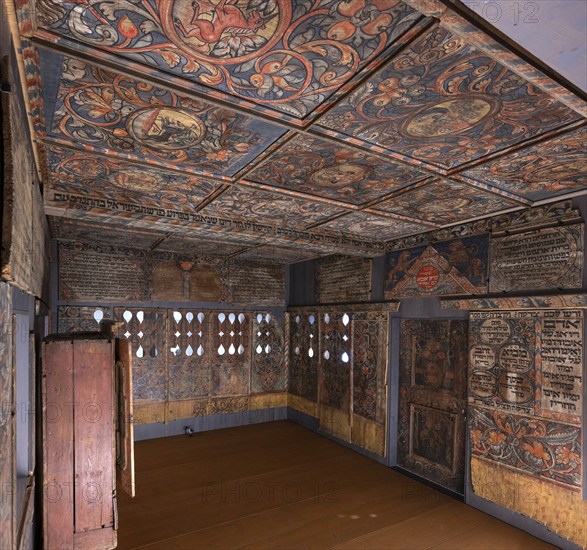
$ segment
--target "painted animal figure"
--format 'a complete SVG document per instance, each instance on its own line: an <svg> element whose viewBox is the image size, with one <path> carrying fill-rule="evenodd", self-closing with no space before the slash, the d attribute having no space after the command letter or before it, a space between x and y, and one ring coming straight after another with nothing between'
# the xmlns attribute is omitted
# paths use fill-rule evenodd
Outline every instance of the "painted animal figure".
<svg viewBox="0 0 587 550"><path fill-rule="evenodd" d="M203 42L208 43L213 43L219 40L224 33L228 32L232 34L243 34L252 31L265 28L265 21L259 12L254 10L249 13L246 18L243 12L236 4L239 0L221 0L214 9L212 21L198 18L200 14L200 6L197 0L195 0L192 4L194 14L189 25L191 27L189 30L184 26L182 22L176 19L175 23L185 39L194 37Z"/></svg>

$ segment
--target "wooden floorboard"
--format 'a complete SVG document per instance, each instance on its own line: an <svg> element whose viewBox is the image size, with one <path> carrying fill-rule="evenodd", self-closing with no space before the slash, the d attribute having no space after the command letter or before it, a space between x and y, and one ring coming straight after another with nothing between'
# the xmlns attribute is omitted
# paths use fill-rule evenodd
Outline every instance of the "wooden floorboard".
<svg viewBox="0 0 587 550"><path fill-rule="evenodd" d="M540 549L553 547L525 533L290 422L284 421L199 433L191 437L181 436L136 442L136 498L132 500L119 490L119 549L141 548L174 550L249 548L259 549L344 548L451 549Z"/></svg>

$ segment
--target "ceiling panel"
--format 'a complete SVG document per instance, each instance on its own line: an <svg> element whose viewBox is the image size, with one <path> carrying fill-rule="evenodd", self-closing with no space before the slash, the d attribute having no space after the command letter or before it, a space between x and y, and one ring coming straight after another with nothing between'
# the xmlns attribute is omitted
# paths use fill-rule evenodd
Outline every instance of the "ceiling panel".
<svg viewBox="0 0 587 550"><path fill-rule="evenodd" d="M200 177L188 174L163 170L150 166L139 165L82 151L77 151L54 146L48 146L48 161L51 177L51 188L63 192L96 192L113 200L132 201L171 208L193 210L210 194L222 186L217 183L211 182Z"/></svg>
<svg viewBox="0 0 587 550"><path fill-rule="evenodd" d="M555 197L565 193L587 189L587 128L583 127L568 134L562 135L507 155L467 171L463 175L525 197L532 200L540 200Z"/></svg>
<svg viewBox="0 0 587 550"><path fill-rule="evenodd" d="M235 102L252 101L260 107L302 118L313 111L359 71L375 60L422 16L399 0L338 1L238 0L165 0L156 2L145 0L114 2L110 0L95 0L86 2L46 0L40 4L38 19L42 26L63 36L203 85L223 94L230 94Z"/></svg>
<svg viewBox="0 0 587 550"><path fill-rule="evenodd" d="M437 180L412 191L408 191L374 206L372 210L379 210L439 224L450 224L476 217L483 216L502 210L518 206L520 204L502 197L465 184L445 179Z"/></svg>
<svg viewBox="0 0 587 550"><path fill-rule="evenodd" d="M251 117L214 106L203 100L191 99L117 73L107 71L68 57L62 60L59 85L52 118L53 122L48 130L49 138L58 138L75 145L84 145L100 151L126 155L166 167L193 169L231 177L282 134L284 130ZM47 97L45 103L50 110L52 98Z"/></svg>
<svg viewBox="0 0 587 550"><path fill-rule="evenodd" d="M330 141L307 135L299 135L290 140L267 160L249 174L247 179L274 186L356 205L363 204L388 194L409 184L425 178L429 175L419 169L346 147Z"/></svg>
<svg viewBox="0 0 587 550"><path fill-rule="evenodd" d="M119 0L22 0L15 4L27 45L22 52L29 88L30 114L43 171L45 212L62 217L70 239L78 229L81 240L101 231L112 242L181 253L255 258L264 261L292 262L332 254L375 256L384 253L388 241L519 208L570 197L585 188L585 98L560 79L516 54L507 43L459 16L449 0L438 3L415 0Z"/></svg>
<svg viewBox="0 0 587 550"><path fill-rule="evenodd" d="M431 228L418 224L391 218L377 216L362 212L354 212L323 224L318 228L319 230L332 231L356 236L367 239L376 239L391 240L405 235L422 232Z"/></svg>
<svg viewBox="0 0 587 550"><path fill-rule="evenodd" d="M148 250L154 246L156 242L164 237L166 233L150 230L140 230L131 228L126 225L102 221L95 219L86 220L68 219L61 217L49 216L51 235L55 239L97 244L107 246L131 246L139 249Z"/></svg>
<svg viewBox="0 0 587 550"><path fill-rule="evenodd" d="M518 143L581 118L576 113L553 99L443 27L436 25L416 40L396 57L380 72L333 109L320 120L320 125L344 135L357 138L371 145L376 146L445 168L452 168Z"/></svg>
<svg viewBox="0 0 587 550"><path fill-rule="evenodd" d="M338 214L345 213L344 209L329 205L267 192L247 189L243 187L234 186L226 191L212 203L200 212L205 215L217 215L232 218L278 225L284 225L298 229L302 229Z"/></svg>

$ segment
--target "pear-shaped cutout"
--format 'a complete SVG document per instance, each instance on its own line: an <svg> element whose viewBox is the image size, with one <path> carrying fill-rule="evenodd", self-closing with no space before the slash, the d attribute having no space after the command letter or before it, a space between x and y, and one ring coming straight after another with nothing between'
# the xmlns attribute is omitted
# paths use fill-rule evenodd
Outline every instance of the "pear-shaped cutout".
<svg viewBox="0 0 587 550"><path fill-rule="evenodd" d="M313 325L315 321L315 319L314 315L310 315L309 317L309 321L311 325Z"/></svg>
<svg viewBox="0 0 587 550"><path fill-rule="evenodd" d="M260 323L262 322L263 318L262 314L260 312L257 316L257 322Z"/></svg>
<svg viewBox="0 0 587 550"><path fill-rule="evenodd" d="M244 353L244 346L241 344L240 344L237 351L238 351L238 354L241 355Z"/></svg>
<svg viewBox="0 0 587 550"><path fill-rule="evenodd" d="M245 315L242 313L241 312L238 316L238 319L241 324L244 323L245 319Z"/></svg>
<svg viewBox="0 0 587 550"><path fill-rule="evenodd" d="M144 321L144 312L142 311L138 311L136 315L138 321L141 323Z"/></svg>
<svg viewBox="0 0 587 550"><path fill-rule="evenodd" d="M153 344L151 348L149 353L152 358L156 358L158 355L158 351L155 345Z"/></svg>
<svg viewBox="0 0 587 550"><path fill-rule="evenodd" d="M221 312L221 313L218 314L218 319L220 323L222 323L224 322L226 318L225 314Z"/></svg>
<svg viewBox="0 0 587 550"><path fill-rule="evenodd" d="M259 343L258 346L256 348L256 353L258 354L262 353L262 347Z"/></svg>
<svg viewBox="0 0 587 550"><path fill-rule="evenodd" d="M194 316L192 312L188 312L185 317L186 317L186 319L190 324L193 320L194 318Z"/></svg>
<svg viewBox="0 0 587 550"><path fill-rule="evenodd" d="M191 357L193 354L193 349L191 345L188 345L187 349L186 350L186 356Z"/></svg>
<svg viewBox="0 0 587 550"><path fill-rule="evenodd" d="M97 324L98 323L99 324L103 318L104 316L104 314L102 310L98 309L96 311L95 309L93 316Z"/></svg>
<svg viewBox="0 0 587 550"><path fill-rule="evenodd" d="M234 313L230 313L228 317L229 320L231 324L234 324L236 317Z"/></svg>
<svg viewBox="0 0 587 550"><path fill-rule="evenodd" d="M230 355L234 355L236 351L236 349L233 343L231 343L231 344L228 351Z"/></svg>
<svg viewBox="0 0 587 550"><path fill-rule="evenodd" d="M220 355L224 355L225 351L226 351L223 345L221 343L218 349L218 354Z"/></svg>
<svg viewBox="0 0 587 550"><path fill-rule="evenodd" d="M295 350L294 348L294 352L296 355L300 355L300 350L299 346L296 346Z"/></svg>
<svg viewBox="0 0 587 550"><path fill-rule="evenodd" d="M196 352L199 357L200 355L200 357L204 355L204 349L202 345L200 344Z"/></svg>
<svg viewBox="0 0 587 550"><path fill-rule="evenodd" d="M295 318L295 321L298 325L300 321L300 317L298 314Z"/></svg>
<svg viewBox="0 0 587 550"><path fill-rule="evenodd" d="M330 322L330 317L328 313L327 312L324 316L324 320L325 324L329 324Z"/></svg>
<svg viewBox="0 0 587 550"><path fill-rule="evenodd" d="M265 353L268 354L271 352L271 347L268 343L265 347Z"/></svg>
<svg viewBox="0 0 587 550"><path fill-rule="evenodd" d="M344 363L348 363L350 359L348 354L347 352L343 352L341 359Z"/></svg>
<svg viewBox="0 0 587 550"><path fill-rule="evenodd" d="M268 324L271 320L271 316L268 312L265 317L266 324L267 322Z"/></svg>
<svg viewBox="0 0 587 550"><path fill-rule="evenodd" d="M199 312L197 316L197 318L200 324L203 323L205 315L201 312Z"/></svg>
<svg viewBox="0 0 587 550"><path fill-rule="evenodd" d="M178 311L174 311L173 313L173 317L175 321L177 324L180 323L180 322L182 318L182 314Z"/></svg>
<svg viewBox="0 0 587 550"><path fill-rule="evenodd" d="M314 356L314 352L312 348L310 348L308 352L309 357L313 357Z"/></svg>
<svg viewBox="0 0 587 550"><path fill-rule="evenodd" d="M144 350L142 346L142 345L137 349L136 354L136 356L140 358L144 357Z"/></svg>
<svg viewBox="0 0 587 550"><path fill-rule="evenodd" d="M126 310L123 314L123 317L126 323L130 323L130 322L132 318L132 314L130 311Z"/></svg>
<svg viewBox="0 0 587 550"><path fill-rule="evenodd" d="M349 321L350 323L350 318L347 313L343 314L342 321L344 326L348 325Z"/></svg>
<svg viewBox="0 0 587 550"><path fill-rule="evenodd" d="M327 361L330 358L330 354L328 350L327 349L324 353L324 357Z"/></svg>

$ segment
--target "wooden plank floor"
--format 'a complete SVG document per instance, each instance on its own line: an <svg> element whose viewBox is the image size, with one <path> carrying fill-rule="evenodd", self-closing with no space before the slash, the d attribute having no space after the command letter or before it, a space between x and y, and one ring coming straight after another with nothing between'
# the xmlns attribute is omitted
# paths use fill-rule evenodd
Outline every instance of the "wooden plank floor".
<svg viewBox="0 0 587 550"><path fill-rule="evenodd" d="M369 549L538 549L554 547L502 522L463 504L295 424L284 421L199 433L191 437L181 436L138 442L136 446L136 498L131 500L119 490L119 548L178 549L248 548L263 549L300 549L304 548Z"/></svg>

